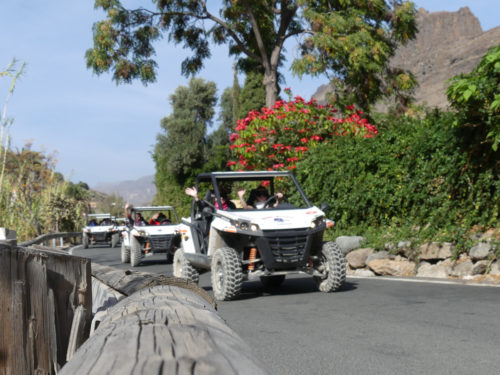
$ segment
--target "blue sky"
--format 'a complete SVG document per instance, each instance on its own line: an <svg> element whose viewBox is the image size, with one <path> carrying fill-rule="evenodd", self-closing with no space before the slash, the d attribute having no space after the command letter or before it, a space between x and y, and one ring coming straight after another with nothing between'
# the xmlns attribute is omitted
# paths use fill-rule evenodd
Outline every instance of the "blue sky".
<svg viewBox="0 0 500 375"><path fill-rule="evenodd" d="M92 46L92 24L104 16L93 8L94 0L0 0L0 69L3 70L14 57L27 65L24 75L17 83L16 90L9 103L7 115L15 120L10 130L13 147L19 148L28 141L33 142L33 149L56 154L57 169L73 182L84 181L93 187L96 183L134 179L154 173L154 164L151 155L161 118L169 114L171 110L168 98L179 85L187 85L188 79L180 75L180 63L187 54L180 46L170 45L164 40L155 45L159 70L157 82L147 86L137 83L117 86L107 74L96 76L86 69L83 53ZM417 0L416 5L431 11L455 11L465 5L478 17L484 31L499 25L500 0ZM232 60L223 46L213 50L212 56L198 76L216 82L219 94L232 83ZM285 72L286 85L295 93L309 98L326 79L296 78ZM10 81L4 78L0 82L0 103L4 103ZM292 44L288 49L288 60L292 61L295 51ZM151 2L144 0L143 5Z"/></svg>

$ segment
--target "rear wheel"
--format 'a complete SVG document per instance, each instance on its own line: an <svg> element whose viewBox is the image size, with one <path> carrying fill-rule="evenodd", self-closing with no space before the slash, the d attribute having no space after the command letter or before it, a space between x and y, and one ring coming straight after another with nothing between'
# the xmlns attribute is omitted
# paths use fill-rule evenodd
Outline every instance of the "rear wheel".
<svg viewBox="0 0 500 375"><path fill-rule="evenodd" d="M117 233L113 234L112 233L111 240L111 247L113 248L117 247L116 246L119 242L119 234Z"/></svg>
<svg viewBox="0 0 500 375"><path fill-rule="evenodd" d="M277 287L281 285L284 281L285 279L285 275L276 275L272 276L261 276L260 279L264 287L267 288Z"/></svg>
<svg viewBox="0 0 500 375"><path fill-rule="evenodd" d="M82 243L84 248L87 249L89 246L89 238L87 234L85 233L83 233L82 236Z"/></svg>
<svg viewBox="0 0 500 375"><path fill-rule="evenodd" d="M128 248L126 247L124 242L122 242L121 249L121 262L125 264L130 262L130 248Z"/></svg>
<svg viewBox="0 0 500 375"><path fill-rule="evenodd" d="M135 237L131 235L130 238L130 262L132 267L134 267L138 266L141 262L142 255L141 246L139 242Z"/></svg>
<svg viewBox="0 0 500 375"><path fill-rule="evenodd" d="M184 255L184 251L182 248L176 250L173 257L173 276L181 278L186 279L193 282L197 284L199 281L199 273L185 257Z"/></svg>
<svg viewBox="0 0 500 375"><path fill-rule="evenodd" d="M320 258L318 264L316 264L316 269L324 275L322 276L314 276L314 279L319 290L323 292L333 292L339 290L344 284L346 277L346 261L340 248L335 242L324 242L320 255Z"/></svg>
<svg viewBox="0 0 500 375"><path fill-rule="evenodd" d="M214 297L218 300L230 300L236 298L241 293L243 278L241 263L237 252L233 248L225 247L216 250L212 258L211 271L211 278Z"/></svg>

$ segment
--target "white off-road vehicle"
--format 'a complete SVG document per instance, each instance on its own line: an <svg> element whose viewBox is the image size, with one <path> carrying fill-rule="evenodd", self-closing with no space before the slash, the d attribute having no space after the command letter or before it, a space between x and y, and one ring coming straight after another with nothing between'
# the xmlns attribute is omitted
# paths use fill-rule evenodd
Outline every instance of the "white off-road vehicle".
<svg viewBox="0 0 500 375"><path fill-rule="evenodd" d="M230 300L240 295L243 281L260 279L266 287L279 286L289 274L307 274L313 277L320 291L334 292L343 286L346 276L346 263L341 249L333 242L323 242L324 231L335 223L325 218L326 204L320 209L311 204L292 173L286 172L215 172L201 174L197 177L196 186L197 192L208 191L204 199L194 199L190 218L182 218L180 229L182 235L181 247L174 255L173 274L198 283L199 274L210 270L214 297L219 300ZM266 198L259 197L260 204L253 200L256 191L261 191L264 186L268 193ZM229 202L228 193L235 197L239 190L243 194L241 204L237 201Z"/></svg>
<svg viewBox="0 0 500 375"><path fill-rule="evenodd" d="M130 263L134 267L140 265L142 257L155 253L166 253L167 258L167 262L172 262L174 252L179 247L180 235L178 229L179 223L178 216L173 206L148 206L146 207L131 207L126 230L122 231L121 258L122 263Z"/></svg>
<svg viewBox="0 0 500 375"><path fill-rule="evenodd" d="M100 214L86 214L86 225L83 229L82 234L82 243L84 248L89 248L89 245L104 244L114 248L119 242L119 231L113 216L108 213L104 213Z"/></svg>

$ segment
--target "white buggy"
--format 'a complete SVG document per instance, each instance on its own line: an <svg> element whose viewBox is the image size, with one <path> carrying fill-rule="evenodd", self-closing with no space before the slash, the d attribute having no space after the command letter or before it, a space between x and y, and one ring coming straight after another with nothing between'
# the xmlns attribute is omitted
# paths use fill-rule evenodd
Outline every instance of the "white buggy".
<svg viewBox="0 0 500 375"><path fill-rule="evenodd" d="M82 243L84 248L89 248L90 245L103 244L114 247L119 243L119 233L114 217L108 213L101 214L86 214L86 224L82 232Z"/></svg>
<svg viewBox="0 0 500 375"><path fill-rule="evenodd" d="M181 248L174 254L173 275L198 282L200 272L211 271L212 289L217 300L229 300L238 296L242 289L242 283L246 280L260 279L265 286L279 286L288 274L307 274L313 277L320 291L331 292L338 290L344 284L346 276L346 265L342 250L333 242L323 242L323 234L326 228L335 224L325 217L326 204L320 209L311 204L292 173L286 172L215 172L201 174L197 177L196 188L199 193L206 189L208 193L203 200L194 200L190 218L182 218L180 229L182 235ZM249 203L259 206L253 202L243 201L237 208L238 201L229 204L228 194L233 194L244 189L248 192L247 198L252 199L251 194L264 187L269 191L267 198L262 200L262 209L254 209ZM278 194L283 190L287 195Z"/></svg>
<svg viewBox="0 0 500 375"><path fill-rule="evenodd" d="M131 207L130 217L128 221L126 229L122 231L121 258L122 263L130 263L134 267L140 265L142 257L155 253L166 253L167 262L171 262L175 251L179 245L180 237L178 230L179 220L174 207L170 206L149 206L147 207ZM139 216L144 218L143 222L134 219ZM158 220L154 219L158 216Z"/></svg>

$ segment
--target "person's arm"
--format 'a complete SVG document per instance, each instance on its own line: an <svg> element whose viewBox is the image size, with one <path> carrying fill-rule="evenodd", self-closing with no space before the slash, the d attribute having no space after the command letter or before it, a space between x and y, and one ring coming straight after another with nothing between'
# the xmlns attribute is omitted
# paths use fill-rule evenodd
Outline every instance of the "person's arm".
<svg viewBox="0 0 500 375"><path fill-rule="evenodd" d="M131 217L130 211L129 209L131 206L129 202L127 202L124 208L125 216L128 220L130 225L134 225L134 221Z"/></svg>
<svg viewBox="0 0 500 375"><path fill-rule="evenodd" d="M284 196L283 193L279 192L275 194L277 198L275 204L274 203L273 207L277 207L282 199L283 199Z"/></svg>
<svg viewBox="0 0 500 375"><path fill-rule="evenodd" d="M246 191L245 189L239 189L237 193L241 204L243 209L251 209L254 207L252 206L247 204L247 203L244 198L244 193L245 195Z"/></svg>

